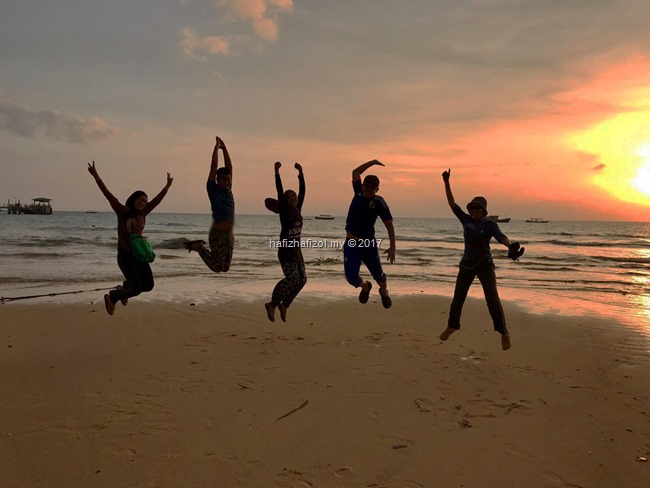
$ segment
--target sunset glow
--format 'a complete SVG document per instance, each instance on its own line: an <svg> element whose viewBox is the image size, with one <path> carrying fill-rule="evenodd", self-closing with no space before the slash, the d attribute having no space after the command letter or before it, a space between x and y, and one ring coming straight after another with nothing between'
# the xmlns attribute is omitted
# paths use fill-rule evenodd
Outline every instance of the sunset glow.
<svg viewBox="0 0 650 488"><path fill-rule="evenodd" d="M650 146L644 144L650 133L650 113L639 112L619 115L601 123L579 134L574 139L577 148L587 153L593 154L597 159L593 169L596 174L593 178L593 183L605 190L616 198L622 201L646 205L650 205Z"/></svg>
<svg viewBox="0 0 650 488"><path fill-rule="evenodd" d="M89 21L82 30L65 15L55 16L16 4L0 22L8 42L0 47L7 76L0 81L0 200L44 195L54 199L56 210L94 209L97 196L83 168L92 159L122 199L137 186L154 192L169 170L175 177L174 190L166 201L169 211L208 212L204 181L215 135L228 142L236 172L233 188L239 213L263 213L263 199L273 192L272 165L274 161L303 162L310 186L306 212L344 215L349 204L349 174L355 166L375 157L387 165L377 171L382 183L381 190L397 216L449 216L440 173L451 166L453 190L459 200L485 193L495 211L519 220L540 214L549 219L639 220L650 201L650 37L641 12L622 19L615 4L568 3L557 8L561 15L549 17L535 6L515 8L506 1L498 9L479 3L464 9L447 2L417 0L404 7L356 9L353 4L286 0L222 1L195 0L161 10L162 23L153 27L146 9L132 11L107 3L85 5L78 14ZM596 37L590 35L593 23L608 18L618 18ZM96 33L97 45L65 41L85 37L87 28ZM52 90L41 74L47 71L60 89ZM88 58L97 63L91 84L88 79ZM135 28L124 32L114 29L128 19ZM37 48L33 41L44 36L53 41ZM150 63L148 70L140 69L144 58ZM557 27L562 36L548 36ZM156 32L142 38L138 32ZM523 43L521 25L527 26Z"/></svg>

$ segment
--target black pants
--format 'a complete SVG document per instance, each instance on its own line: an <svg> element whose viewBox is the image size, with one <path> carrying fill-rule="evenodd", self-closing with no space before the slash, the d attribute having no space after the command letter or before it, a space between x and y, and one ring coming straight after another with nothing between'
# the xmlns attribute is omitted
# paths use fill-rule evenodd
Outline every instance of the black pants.
<svg viewBox="0 0 650 488"><path fill-rule="evenodd" d="M507 332L504 314L498 294L494 264L490 261L485 261L472 268L460 266L449 316L448 327L458 330L460 327L460 319L463 305L475 277L478 277L482 285L485 297L494 326L494 330L503 334Z"/></svg>
<svg viewBox="0 0 650 488"><path fill-rule="evenodd" d="M151 291L154 287L154 282L152 272L149 263L136 260L132 253L119 250L117 257L118 265L125 278L122 289L120 290L113 290L109 293L110 299L114 304L122 299L134 297L142 293Z"/></svg>
<svg viewBox="0 0 650 488"><path fill-rule="evenodd" d="M288 308L300 291L305 285L307 281L304 259L300 248L280 248L278 252L278 258L282 267L285 277L277 283L273 291L272 296L271 303L276 306L283 304Z"/></svg>

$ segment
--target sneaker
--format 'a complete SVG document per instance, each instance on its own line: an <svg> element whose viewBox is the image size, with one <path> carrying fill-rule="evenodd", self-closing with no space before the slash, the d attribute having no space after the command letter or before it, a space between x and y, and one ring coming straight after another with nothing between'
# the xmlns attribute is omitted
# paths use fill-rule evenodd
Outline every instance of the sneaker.
<svg viewBox="0 0 650 488"><path fill-rule="evenodd" d="M447 327L441 334L439 337L441 341L445 341L448 340L453 333L456 332L456 329L449 327Z"/></svg>
<svg viewBox="0 0 650 488"><path fill-rule="evenodd" d="M385 309L387 309L391 308L392 304L392 301L390 297L387 292L385 295L380 292L381 300L382 304Z"/></svg>
<svg viewBox="0 0 650 488"><path fill-rule="evenodd" d="M503 350L507 350L511 348L511 344L509 332L501 335L501 342L502 348Z"/></svg>
<svg viewBox="0 0 650 488"><path fill-rule="evenodd" d="M368 282L367 281L368 287L366 291L364 291L362 287L360 294L359 292L359 299L360 303L365 304L367 303L369 298L370 292L372 288L372 283Z"/></svg>
<svg viewBox="0 0 650 488"><path fill-rule="evenodd" d="M107 294L104 295L104 300L107 313L112 316L113 315L114 315L115 308L115 304L111 302L110 296Z"/></svg>

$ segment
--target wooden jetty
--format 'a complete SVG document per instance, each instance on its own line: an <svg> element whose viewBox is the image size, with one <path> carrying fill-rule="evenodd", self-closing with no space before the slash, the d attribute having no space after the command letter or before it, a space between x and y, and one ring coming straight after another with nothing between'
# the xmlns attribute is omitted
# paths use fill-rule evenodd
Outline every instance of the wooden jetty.
<svg viewBox="0 0 650 488"><path fill-rule="evenodd" d="M20 214L35 215L51 215L53 211L51 203L52 199L41 197L32 199L32 204L21 204L20 200L15 200L13 204L8 200L6 205L0 206L0 208L6 208L8 213L16 215Z"/></svg>

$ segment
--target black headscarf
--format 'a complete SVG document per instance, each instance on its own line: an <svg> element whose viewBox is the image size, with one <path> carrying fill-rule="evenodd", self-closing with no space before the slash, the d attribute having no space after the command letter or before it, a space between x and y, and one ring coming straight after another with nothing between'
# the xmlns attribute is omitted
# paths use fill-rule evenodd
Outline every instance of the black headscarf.
<svg viewBox="0 0 650 488"><path fill-rule="evenodd" d="M142 190L138 190L131 194L126 200L125 205L127 208L127 217L131 218L137 216L140 212L140 210L136 209L135 204L136 200L142 196L147 197L146 193Z"/></svg>

